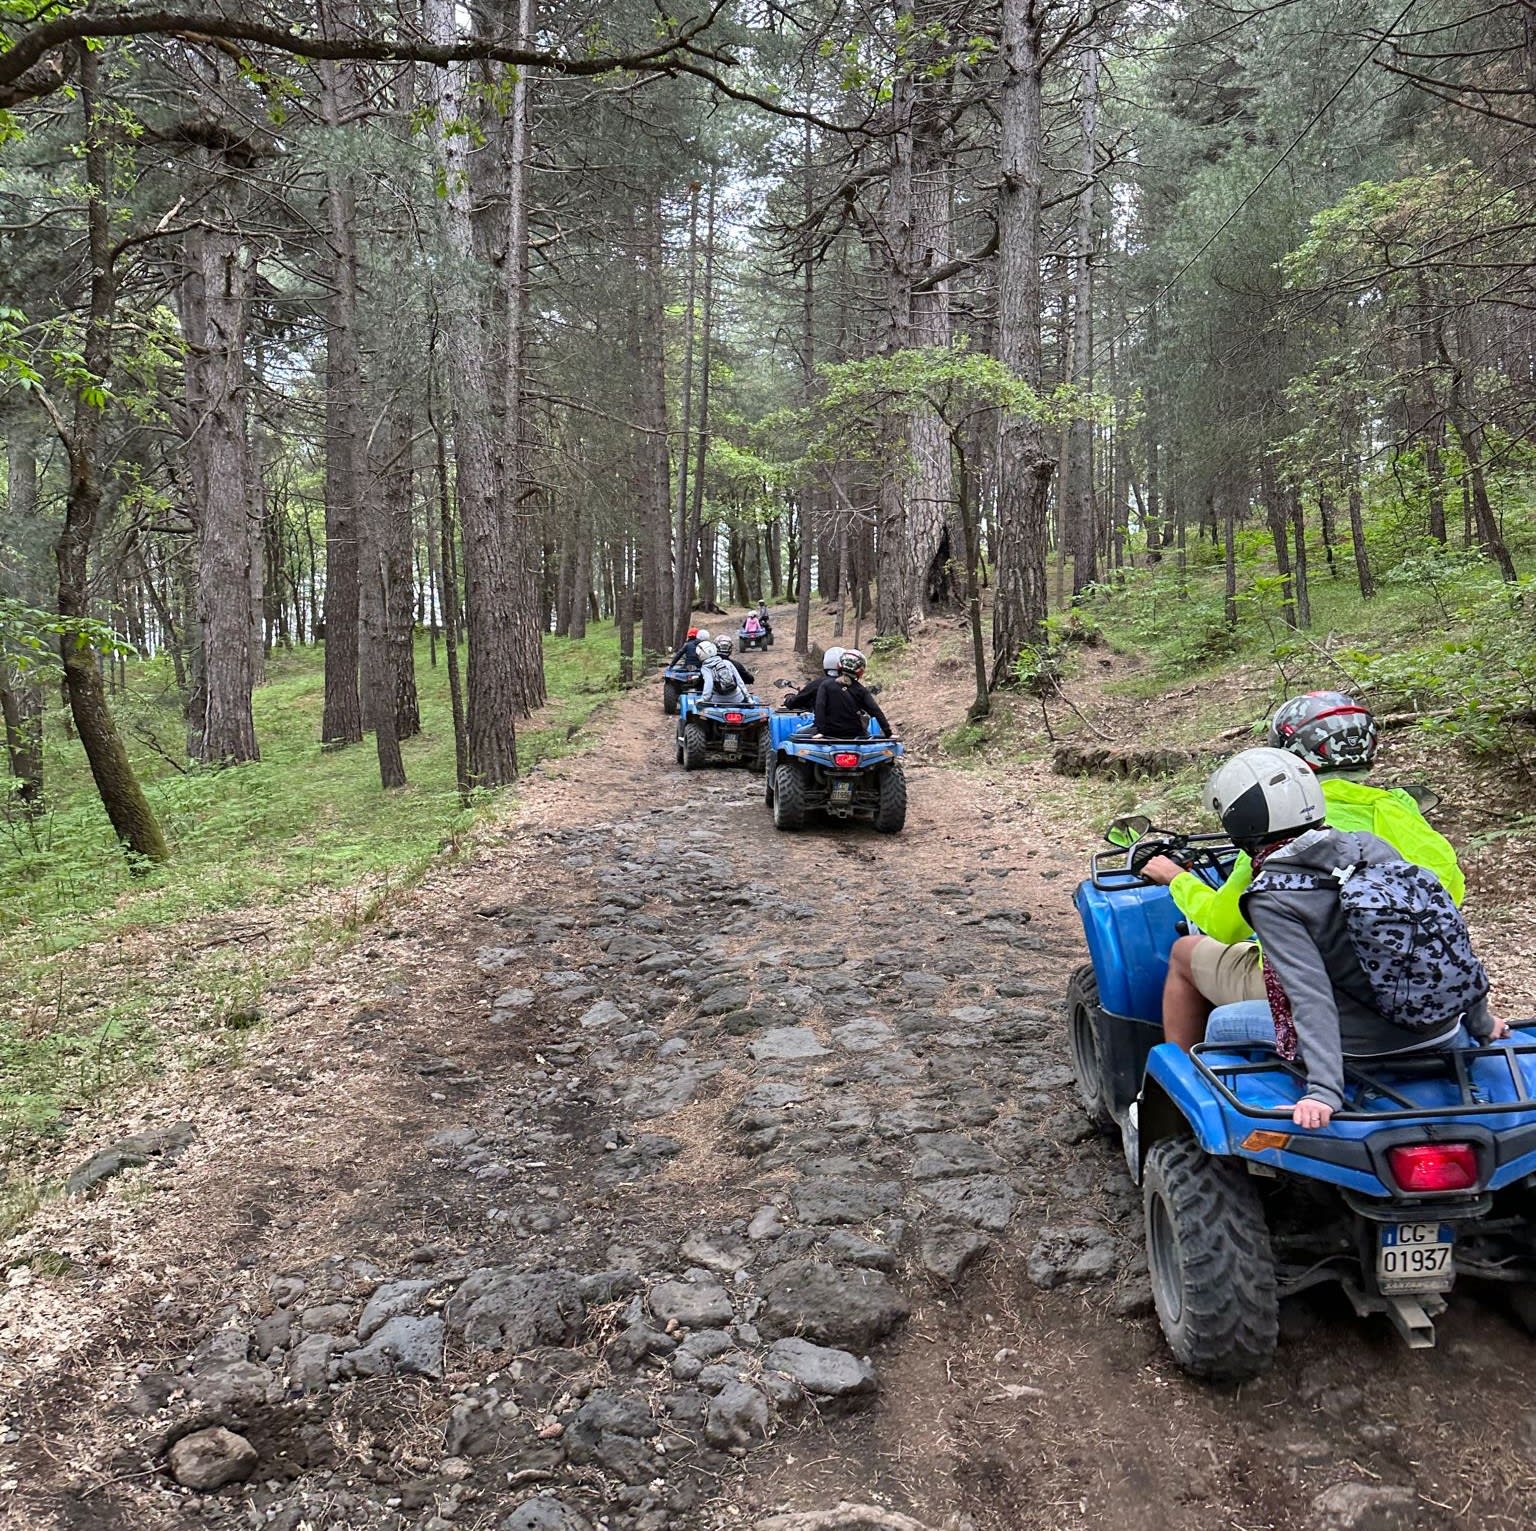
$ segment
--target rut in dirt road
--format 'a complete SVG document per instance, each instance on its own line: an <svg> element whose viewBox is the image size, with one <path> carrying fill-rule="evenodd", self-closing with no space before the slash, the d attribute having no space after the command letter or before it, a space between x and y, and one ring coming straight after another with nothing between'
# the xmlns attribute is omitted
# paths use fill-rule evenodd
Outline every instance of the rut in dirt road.
<svg viewBox="0 0 1536 1531"><path fill-rule="evenodd" d="M628 697L596 750L532 790L506 848L432 877L375 942L311 975L249 1075L224 1081L241 1103L232 1121L186 1102L201 1137L146 1204L118 1185L99 1201L72 1279L14 1287L4 1301L9 1344L52 1326L70 1336L8 1390L18 1466L6 1523L31 1526L324 1528L706 1531L857 1501L948 1531L1104 1526L1435 1526L1471 1495L1481 1524L1500 1524L1530 1481L1518 1458L1490 1459L1440 1420L1429 1378L1453 1381L1463 1406L1495 1413L1520 1384L1487 1314L1461 1325L1435 1374L1326 1310L1292 1314L1280 1369L1233 1400L1176 1376L1150 1320L1137 1194L1112 1148L1089 1138L1065 1065L1060 999L1081 947L1068 899L1078 857L1007 784L915 762L904 835L825 825L793 836L773 831L758 778L740 770L681 774L654 695Z"/></svg>

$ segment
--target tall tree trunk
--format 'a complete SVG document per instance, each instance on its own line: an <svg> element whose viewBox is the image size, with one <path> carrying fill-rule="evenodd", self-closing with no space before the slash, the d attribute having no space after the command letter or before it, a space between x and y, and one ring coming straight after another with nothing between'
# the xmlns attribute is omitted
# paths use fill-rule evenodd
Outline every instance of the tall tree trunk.
<svg viewBox="0 0 1536 1531"><path fill-rule="evenodd" d="M998 201L997 356L1025 383L1038 389L1041 378L1040 334L1041 90L1043 5L1037 0L1001 0L1002 55L1005 74L1000 94L1002 183ZM991 684L1011 682L1021 650L1039 640L1047 614L1046 549L1046 504L1054 461L1047 455L1039 423L1027 415L1009 414L1002 419L999 436L996 587Z"/></svg>
<svg viewBox="0 0 1536 1531"><path fill-rule="evenodd" d="M1235 494L1229 486L1220 493L1221 504L1220 523L1224 563L1224 611L1226 624L1234 629L1238 622L1237 589L1237 567L1235 541ZM1212 521L1216 521L1216 497L1213 493L1208 505Z"/></svg>
<svg viewBox="0 0 1536 1531"><path fill-rule="evenodd" d="M571 517L570 530L575 543L575 552L572 575L572 599L568 624L568 634L572 639L581 640L586 638L590 593L593 531L590 516L583 502L579 498Z"/></svg>
<svg viewBox="0 0 1536 1531"><path fill-rule="evenodd" d="M1497 565L1504 581L1515 582L1517 571L1502 535L1487 489L1484 461L1484 430L1468 404L1465 372L1459 360L1452 357L1447 344L1442 320L1437 338L1440 353L1448 371L1449 389L1447 416L1463 453L1466 491L1478 542Z"/></svg>
<svg viewBox="0 0 1536 1531"><path fill-rule="evenodd" d="M1303 500L1298 486L1292 483L1284 491L1294 538L1294 586L1298 623L1303 628L1311 627L1311 616L1305 517Z"/></svg>
<svg viewBox="0 0 1536 1531"><path fill-rule="evenodd" d="M697 530L690 535L688 491L692 437L698 272L698 234L700 182L690 182L687 290L686 288L684 351L681 381L681 429L678 459L674 536L676 583L670 642L675 646L684 641L694 600L694 559L697 542Z"/></svg>
<svg viewBox="0 0 1536 1531"><path fill-rule="evenodd" d="M103 411L77 394L70 422L57 421L68 459L69 475L64 520L55 549L58 578L57 610L66 624L61 643L65 689L75 727L102 802L119 840L136 860L133 865L164 862L170 857L166 841L135 773L109 707L97 659L70 624L88 618L88 564L102 501L99 464ZM101 113L97 56L87 44L77 47L78 89L85 129L86 221L90 282L81 358L86 376L104 380L111 372L116 280L112 259L111 213L104 199L110 182L109 148Z"/></svg>
<svg viewBox="0 0 1536 1531"><path fill-rule="evenodd" d="M1092 45L1084 50L1080 94L1080 134L1079 171L1082 183L1077 202L1074 233L1072 311L1072 381L1085 388L1092 388L1095 373L1092 343L1093 294L1091 257L1094 239L1094 211L1097 180L1097 124L1100 54ZM1071 487L1071 497L1064 507L1068 549L1073 560L1072 588L1074 599L1098 579L1098 529L1095 505L1093 456L1094 426L1088 419L1073 420L1068 433L1068 471Z"/></svg>
<svg viewBox="0 0 1536 1531"><path fill-rule="evenodd" d="M716 171L712 166L709 173L701 314L702 335L700 365L699 410L695 467L685 557L681 570L684 590L691 586L693 578L693 556L700 545L704 499L704 481L708 442L711 392L714 267L716 236ZM711 536L703 596L704 605L715 605L715 566L713 540ZM686 635L689 612L685 609L681 614L674 640L680 644ZM688 408L685 399L685 426ZM686 429L684 453L686 457Z"/></svg>
<svg viewBox="0 0 1536 1531"><path fill-rule="evenodd" d="M437 411L433 385L435 370L436 329L434 325L429 346L426 407L435 442L435 460L440 544L438 601L443 623L445 663L449 688L450 707L455 749L456 781L460 802L468 803L475 787L471 773L468 738L459 661L460 630L459 586L453 506L447 455L447 436Z"/></svg>
<svg viewBox="0 0 1536 1531"><path fill-rule="evenodd" d="M898 297L910 310L910 343L917 347L949 349L951 333L949 282L933 279L949 259L951 210L950 71L929 66L939 63L937 43L916 47L911 91L909 220L906 229L897 278L906 291ZM907 483L905 568L904 579L910 618L922 618L931 608L956 605L959 593L950 563L947 534L955 515L954 468L950 435L936 409L921 406L907 417L906 434L912 468ZM911 12L919 38L946 19L947 4L918 0Z"/></svg>
<svg viewBox="0 0 1536 1531"><path fill-rule="evenodd" d="M645 204L637 240L638 292L633 328L639 422L637 496L641 509L642 534L633 554L639 566L642 600L642 649L648 659L671 653L676 600L674 550L671 528L671 476L664 347L665 321L664 253L660 185L656 184Z"/></svg>
<svg viewBox="0 0 1536 1531"><path fill-rule="evenodd" d="M355 188L352 175L334 153L327 158L325 197L330 287L326 316L325 484L324 698L321 741L333 747L362 741L363 715L359 682L360 559L358 526L364 470L361 367L357 329L358 279ZM321 113L329 129L336 130L351 117L360 94L354 64L324 61L319 67ZM351 28L355 15L354 0L326 0L320 11L322 29L339 36Z"/></svg>
<svg viewBox="0 0 1536 1531"><path fill-rule="evenodd" d="M1353 555L1362 599L1371 599L1376 591L1363 527L1363 491L1361 481L1359 456L1358 425L1351 423L1344 428L1340 463L1345 485L1346 502Z"/></svg>
<svg viewBox="0 0 1536 1531"><path fill-rule="evenodd" d="M453 266L443 286L446 373L453 412L458 514L463 533L465 606L468 646L466 717L469 780L474 787L491 788L511 783L517 772L516 719L522 709L524 692L517 615L522 604L525 571L515 566L504 522L502 439L491 405L504 397L493 361L494 339L486 330L487 279L476 252L472 192L471 140L461 127L471 108L463 66L450 66L436 73L433 132L443 191L436 203ZM453 0L424 0L426 30L433 41L449 46L459 40Z"/></svg>
<svg viewBox="0 0 1536 1531"><path fill-rule="evenodd" d="M417 611L414 547L415 532L412 508L414 495L413 421L401 399L393 399L386 407L377 438L380 466L374 477L376 486L369 518L377 517L380 566L383 582L384 698L394 713L394 732L400 741L417 736L421 727L414 651Z"/></svg>
<svg viewBox="0 0 1536 1531"><path fill-rule="evenodd" d="M42 687L29 676L13 673L7 675L4 667L0 667L0 712L3 716L6 747L10 770L17 783L16 799L25 818L34 818L42 812L44 805L43 717L44 701Z"/></svg>
<svg viewBox="0 0 1536 1531"><path fill-rule="evenodd" d="M34 677L13 668L0 657L0 708L3 712L7 753L12 774L18 783L16 795L23 814L30 819L42 811L44 790L44 762L42 748L44 701L42 684ZM7 510L9 525L19 533L36 526L38 477L37 462L31 442L12 441L7 454ZM16 592L27 599L24 587Z"/></svg>
<svg viewBox="0 0 1536 1531"><path fill-rule="evenodd" d="M1290 522L1284 491L1276 480L1272 463L1267 455L1261 461L1260 470L1261 476L1260 491L1273 544L1281 585L1282 621L1294 629L1298 624L1297 602L1293 577L1289 540Z"/></svg>
<svg viewBox="0 0 1536 1531"><path fill-rule="evenodd" d="M504 325L502 361L500 475L503 496L502 529L510 575L510 608L503 616L511 628L514 668L511 680L522 715L530 715L546 698L542 642L545 627L530 550L536 545L536 489L529 465L529 435L525 403L526 345L530 299L528 276L528 173L530 118L528 70L510 69L511 97L502 126L502 159L505 181L505 246L500 265ZM513 41L522 47L530 44L534 0L506 0L514 24Z"/></svg>
<svg viewBox="0 0 1536 1531"><path fill-rule="evenodd" d="M189 755L207 764L235 764L259 759L252 709L253 670L251 589L261 514L250 498L252 479L246 428L245 332L255 275L254 262L240 237L225 228L201 226L188 235L183 250L182 323L188 349L184 367L187 413L192 426L187 453L197 534L195 583L201 655L191 707Z"/></svg>

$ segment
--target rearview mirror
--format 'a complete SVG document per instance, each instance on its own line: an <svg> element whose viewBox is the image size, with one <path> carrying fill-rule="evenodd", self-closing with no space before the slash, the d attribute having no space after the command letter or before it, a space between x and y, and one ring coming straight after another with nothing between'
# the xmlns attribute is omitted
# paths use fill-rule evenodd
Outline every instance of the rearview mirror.
<svg viewBox="0 0 1536 1531"><path fill-rule="evenodd" d="M1432 787L1423 783L1409 783L1404 788L1415 801L1422 812L1427 813L1438 807L1442 799L1439 793Z"/></svg>
<svg viewBox="0 0 1536 1531"><path fill-rule="evenodd" d="M1119 817L1111 822L1106 831L1105 838L1111 844L1120 848L1130 848L1140 841L1152 827L1148 816L1136 814Z"/></svg>
<svg viewBox="0 0 1536 1531"><path fill-rule="evenodd" d="M780 678L773 683L778 689L787 690L795 689L793 682L789 680Z"/></svg>
<svg viewBox="0 0 1536 1531"><path fill-rule="evenodd" d="M882 693L883 687L881 683L868 684L865 689L872 695L878 695Z"/></svg>

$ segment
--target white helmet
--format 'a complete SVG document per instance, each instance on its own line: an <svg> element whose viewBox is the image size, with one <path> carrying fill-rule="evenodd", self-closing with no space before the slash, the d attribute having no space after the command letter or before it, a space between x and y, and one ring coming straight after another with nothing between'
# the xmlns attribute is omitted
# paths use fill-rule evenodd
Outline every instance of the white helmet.
<svg viewBox="0 0 1536 1531"><path fill-rule="evenodd" d="M1316 774L1296 755L1269 746L1247 749L1220 766L1208 780L1203 794L1205 802L1219 818L1226 833L1242 848L1257 848L1323 824L1327 806Z"/></svg>
<svg viewBox="0 0 1536 1531"><path fill-rule="evenodd" d="M711 634L707 629L701 628L697 632L696 637L697 641L701 643L711 640Z"/></svg>
<svg viewBox="0 0 1536 1531"><path fill-rule="evenodd" d="M825 673L829 675L834 675L838 673L840 660L844 650L841 646L830 646L823 652L822 667Z"/></svg>
<svg viewBox="0 0 1536 1531"><path fill-rule="evenodd" d="M718 650L715 644L702 634L696 646L697 657L701 663L714 660L718 654Z"/></svg>

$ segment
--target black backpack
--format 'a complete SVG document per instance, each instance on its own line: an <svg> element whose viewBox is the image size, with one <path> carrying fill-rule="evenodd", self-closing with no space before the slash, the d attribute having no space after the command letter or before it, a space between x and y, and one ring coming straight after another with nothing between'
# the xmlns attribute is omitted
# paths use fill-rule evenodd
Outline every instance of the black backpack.
<svg viewBox="0 0 1536 1531"><path fill-rule="evenodd" d="M1466 1014L1489 993L1489 976L1475 953L1461 913L1432 871L1400 859L1340 866L1328 874L1289 868L1265 868L1250 887L1248 897L1255 891L1336 888L1341 916L1376 1009L1385 1020L1409 1032L1433 1035Z"/></svg>

